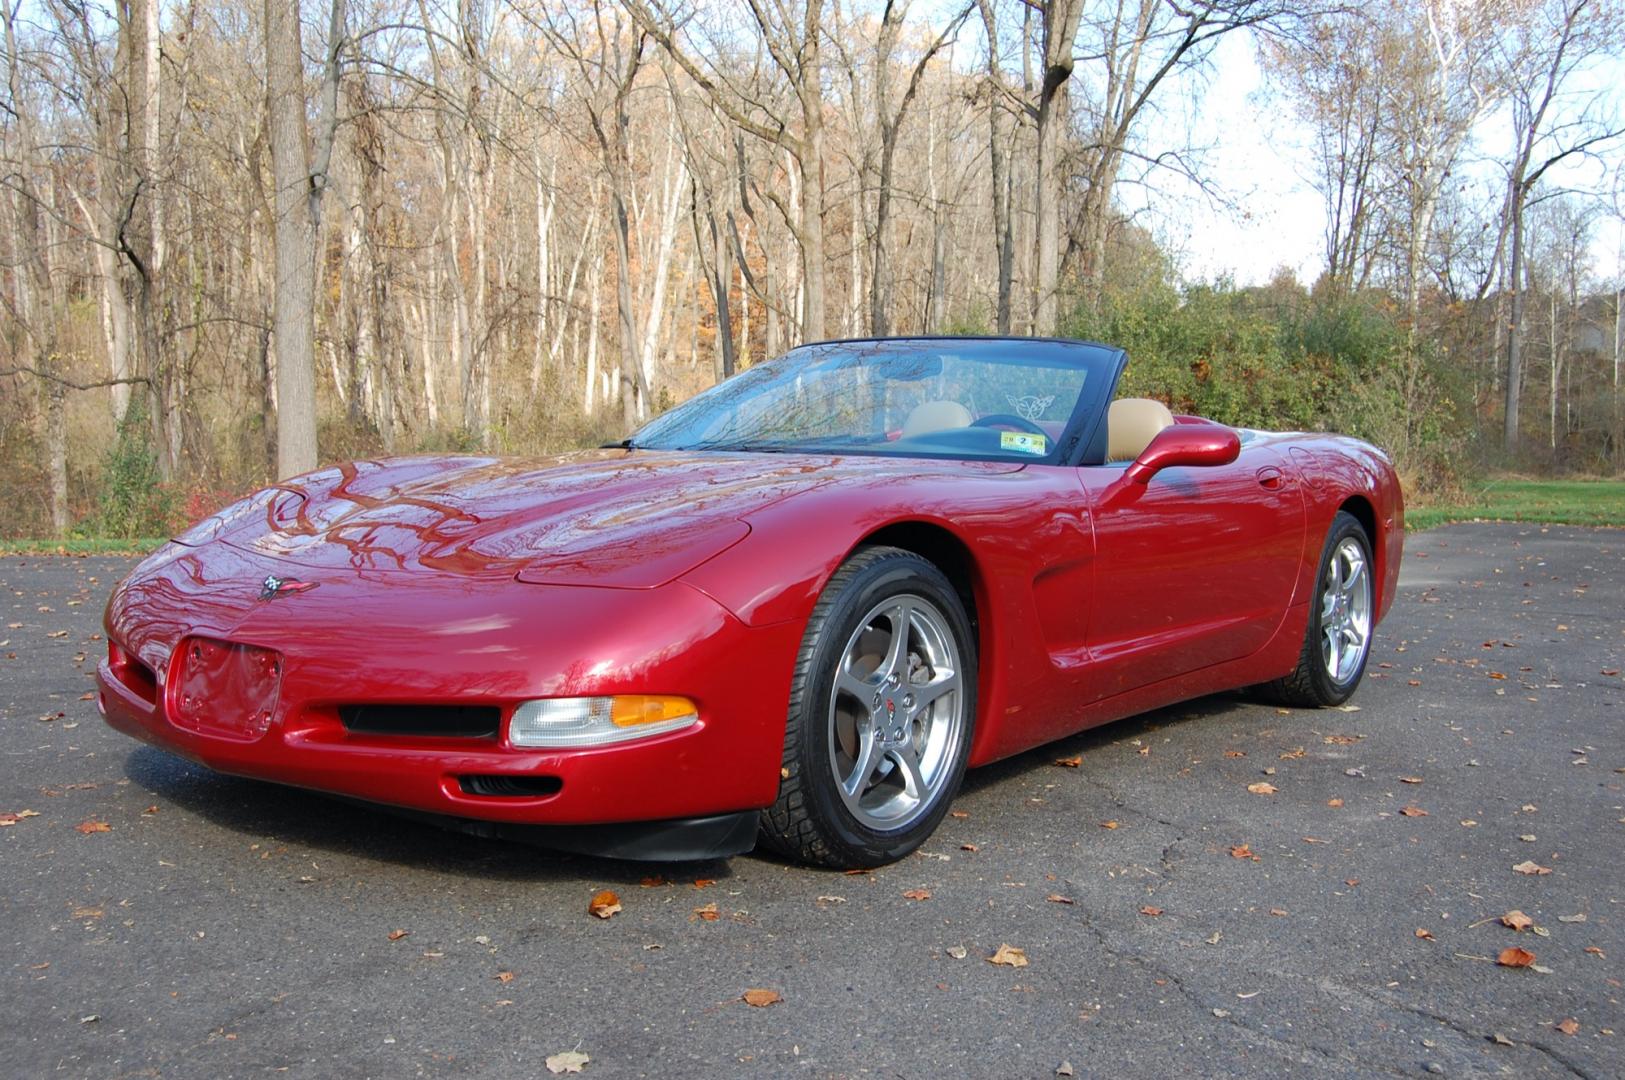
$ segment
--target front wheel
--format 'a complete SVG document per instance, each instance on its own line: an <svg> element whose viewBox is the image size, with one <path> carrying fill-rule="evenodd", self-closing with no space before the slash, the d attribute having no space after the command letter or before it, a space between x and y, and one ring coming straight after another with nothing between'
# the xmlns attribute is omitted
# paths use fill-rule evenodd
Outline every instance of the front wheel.
<svg viewBox="0 0 1625 1080"><path fill-rule="evenodd" d="M1271 695L1288 704L1313 707L1339 705L1351 696L1364 672L1369 655L1375 614L1370 540L1359 520L1342 510L1335 516L1324 546L1303 649L1294 672L1268 685Z"/></svg>
<svg viewBox="0 0 1625 1080"><path fill-rule="evenodd" d="M761 836L768 846L804 862L838 868L877 867L908 855L931 835L946 813L964 773L975 712L976 647L964 606L950 582L934 564L908 551L877 546L860 550L834 574L810 617L793 678L778 800L761 815Z"/></svg>

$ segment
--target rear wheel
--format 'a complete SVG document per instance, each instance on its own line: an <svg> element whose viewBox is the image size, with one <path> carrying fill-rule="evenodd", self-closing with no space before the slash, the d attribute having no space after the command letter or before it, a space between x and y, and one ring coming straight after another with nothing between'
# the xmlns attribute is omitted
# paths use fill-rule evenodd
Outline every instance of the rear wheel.
<svg viewBox="0 0 1625 1080"><path fill-rule="evenodd" d="M1296 668L1289 675L1266 686L1273 696L1285 703L1310 707L1337 705L1349 699L1362 676L1369 656L1375 609L1370 541L1358 519L1341 510L1335 517L1324 546L1303 649Z"/></svg>
<svg viewBox="0 0 1625 1080"><path fill-rule="evenodd" d="M767 845L804 862L839 868L876 867L907 855L927 839L943 818L963 776L975 711L975 644L963 603L937 566L912 553L887 546L861 549L833 575L809 620L793 680L778 799L761 817L761 836Z"/></svg>

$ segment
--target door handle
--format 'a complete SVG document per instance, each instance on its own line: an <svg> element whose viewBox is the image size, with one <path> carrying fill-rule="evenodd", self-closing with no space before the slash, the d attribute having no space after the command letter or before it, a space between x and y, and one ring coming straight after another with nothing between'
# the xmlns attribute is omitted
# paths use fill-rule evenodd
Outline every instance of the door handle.
<svg viewBox="0 0 1625 1080"><path fill-rule="evenodd" d="M1257 471L1256 476L1260 485L1269 490L1279 490L1284 486L1285 480L1284 475L1281 470L1272 466L1266 466Z"/></svg>

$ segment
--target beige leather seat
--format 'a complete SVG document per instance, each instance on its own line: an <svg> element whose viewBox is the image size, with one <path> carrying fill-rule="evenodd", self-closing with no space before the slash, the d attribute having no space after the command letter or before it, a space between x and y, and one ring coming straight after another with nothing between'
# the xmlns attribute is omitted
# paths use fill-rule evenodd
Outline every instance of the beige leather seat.
<svg viewBox="0 0 1625 1080"><path fill-rule="evenodd" d="M905 439L933 432L970 426L973 417L965 406L957 402L944 400L925 401L914 408L907 417L902 428L901 437Z"/></svg>
<svg viewBox="0 0 1625 1080"><path fill-rule="evenodd" d="M1108 413L1108 437L1107 460L1111 462L1134 461L1160 431L1175 424L1174 417L1168 408L1159 401L1141 398L1124 398L1112 401Z"/></svg>

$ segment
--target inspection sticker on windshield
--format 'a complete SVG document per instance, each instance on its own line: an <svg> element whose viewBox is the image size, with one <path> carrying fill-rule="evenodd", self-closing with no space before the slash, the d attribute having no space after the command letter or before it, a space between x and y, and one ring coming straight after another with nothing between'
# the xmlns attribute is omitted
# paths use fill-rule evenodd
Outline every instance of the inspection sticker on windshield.
<svg viewBox="0 0 1625 1080"><path fill-rule="evenodd" d="M1023 432L1001 431L1000 443L1001 449L1036 455L1043 455L1047 453L1047 437L1042 434Z"/></svg>

